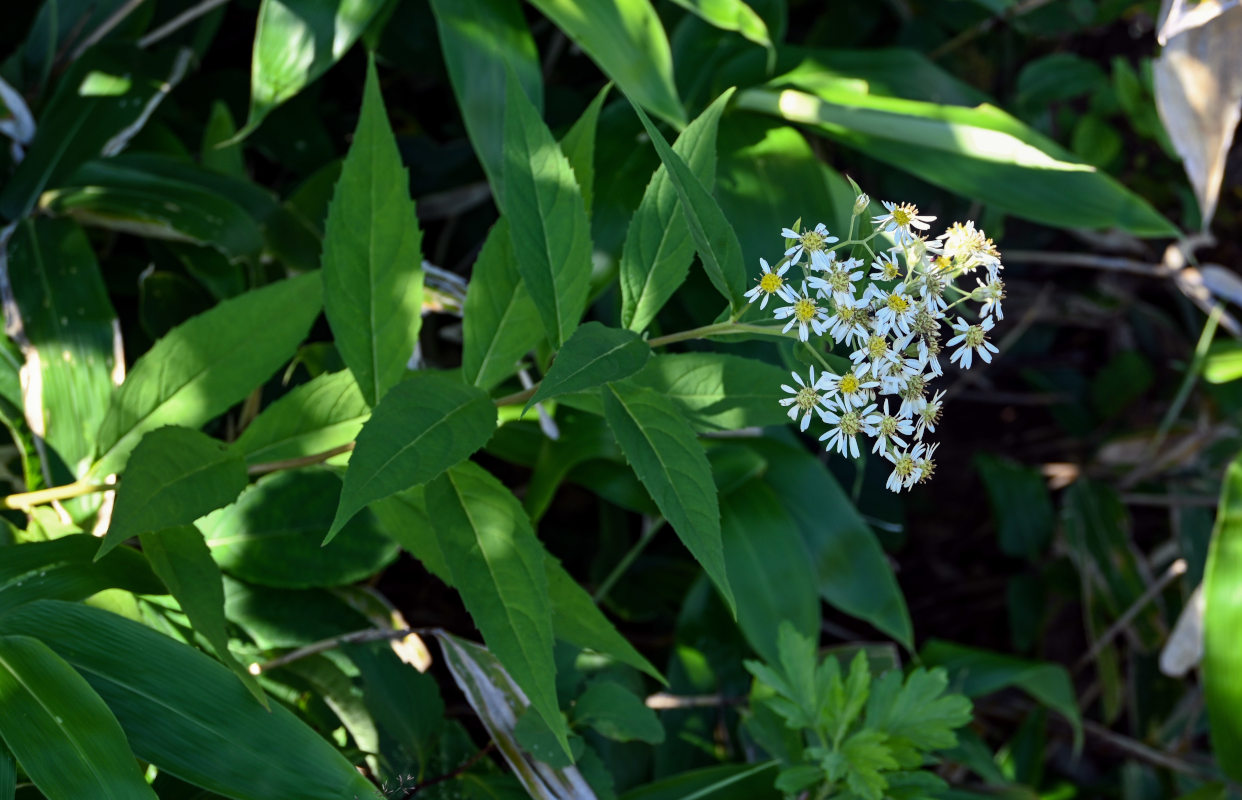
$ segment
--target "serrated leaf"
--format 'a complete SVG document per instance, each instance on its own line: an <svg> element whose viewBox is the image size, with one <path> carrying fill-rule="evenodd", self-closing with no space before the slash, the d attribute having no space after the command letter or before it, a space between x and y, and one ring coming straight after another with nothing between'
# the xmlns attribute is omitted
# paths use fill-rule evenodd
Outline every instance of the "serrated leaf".
<svg viewBox="0 0 1242 800"><path fill-rule="evenodd" d="M585 208L589 216L591 211L594 188L594 165L595 141L599 115L604 102L612 87L610 82L602 88L570 129L561 140L560 146L568 161L581 191Z"/></svg>
<svg viewBox="0 0 1242 800"><path fill-rule="evenodd" d="M655 745L664 742L665 732L655 712L646 706L640 698L614 681L601 680L592 683L576 700L573 709L573 718L576 723L590 726L605 737L618 741L640 741Z"/></svg>
<svg viewBox="0 0 1242 800"><path fill-rule="evenodd" d="M117 550L97 562L94 558L99 548L99 540L88 534L70 534L52 541L27 543L3 548L0 560L0 614L35 599L81 600L104 590L115 588L138 594L160 594L163 588L159 580L151 571L141 554L129 548Z"/></svg>
<svg viewBox="0 0 1242 800"><path fill-rule="evenodd" d="M73 668L37 639L26 636L0 636L0 706L0 735L40 792L50 800L78 800L86 796L103 800L155 800L156 796L143 779L121 726L102 700Z"/></svg>
<svg viewBox="0 0 1242 800"><path fill-rule="evenodd" d="M553 648L552 613L544 564L544 553L519 502L492 475L468 461L451 469L426 487L427 508L451 577L486 643L530 699L532 705L554 733L568 754L567 731L556 700Z"/></svg>
<svg viewBox="0 0 1242 800"><path fill-rule="evenodd" d="M501 217L491 229L473 268L463 310L463 335L462 370L464 379L487 391L515 372L518 360L542 339L539 314L518 271L517 260L507 218Z"/></svg>
<svg viewBox="0 0 1242 800"><path fill-rule="evenodd" d="M524 408L524 412L534 404L560 395L584 390L627 377L640 369L651 355L650 346L633 331L611 328L593 320L580 326L559 350L551 367Z"/></svg>
<svg viewBox="0 0 1242 800"><path fill-rule="evenodd" d="M721 533L718 498L709 463L693 431L669 401L651 390L622 383L606 385L602 390L605 416L622 450L635 473L682 541L711 578L735 616L736 606L727 575Z"/></svg>
<svg viewBox="0 0 1242 800"><path fill-rule="evenodd" d="M585 308L592 269L590 226L580 190L570 165L535 108L511 76L506 85L505 140L503 183L500 205L510 224L510 231L518 269L543 322L544 328L553 345L558 347L572 334Z"/></svg>
<svg viewBox="0 0 1242 800"><path fill-rule="evenodd" d="M679 410L697 431L718 431L783 424L789 419L778 402L781 396L780 384L788 381L788 372L761 361L725 353L694 352L655 355L640 372L631 378L631 382L650 388L674 402Z"/></svg>
<svg viewBox="0 0 1242 800"><path fill-rule="evenodd" d="M1236 459L1230 464L1224 480L1203 583L1204 607L1204 653L1202 662L1205 698L1213 744L1218 762L1228 776L1242 781L1242 719L1238 716L1242 706L1242 688L1237 677L1242 673L1242 656L1237 645L1237 632L1242 621L1242 600L1236 590L1242 580L1242 459Z"/></svg>
<svg viewBox="0 0 1242 800"><path fill-rule="evenodd" d="M445 375L432 372L419 372L391 389L377 406L361 431L345 477L339 507L325 540L329 543L349 519L369 503L431 480L448 468L466 458L484 445L495 431L496 408L482 390L462 384Z"/></svg>
<svg viewBox="0 0 1242 800"><path fill-rule="evenodd" d="M324 373L295 388L268 406L254 418L231 446L243 454L248 465L297 458L327 451L353 441L372 412L352 374L348 370L332 373Z"/></svg>
<svg viewBox="0 0 1242 800"><path fill-rule="evenodd" d="M235 673L255 698L266 706L268 701L257 681L233 656L228 647L229 640L224 610L224 590L219 569L214 562L200 532L192 524L141 535L142 552L153 570L176 600L195 630L205 638L221 661Z"/></svg>
<svg viewBox="0 0 1242 800"><path fill-rule="evenodd" d="M676 192L698 254L713 285L729 303L734 312L739 313L744 304L746 273L742 258L741 247L736 234L708 189L693 173L682 158L670 148L662 135L638 105L633 107L644 126L663 164L668 170L668 176ZM727 103L733 92L731 88L721 97L721 102Z"/></svg>
<svg viewBox="0 0 1242 800"><path fill-rule="evenodd" d="M408 176L387 118L373 59L369 60L360 119L331 201L325 226L323 259L324 309L338 349L371 407L403 377L419 336L423 290L421 233L409 193Z"/></svg>
<svg viewBox="0 0 1242 800"><path fill-rule="evenodd" d="M864 729L853 734L842 743L839 753L848 766L845 772L846 782L850 790L866 800L880 800L884 791L889 785L882 771L896 769L899 765L893 758L884 734L876 730Z"/></svg>
<svg viewBox="0 0 1242 800"><path fill-rule="evenodd" d="M223 443L186 428L168 426L147 433L131 453L117 496L111 522L97 557L101 557L128 538L144 533L192 523L197 518L232 501L246 486L248 479L244 461L239 454Z"/></svg>
<svg viewBox="0 0 1242 800"><path fill-rule="evenodd" d="M921 667L908 674L903 684L901 672L890 670L873 683L867 702L866 717L867 727L883 733L888 737L887 746L898 766L908 769L919 767L923 762L923 752L951 747L958 743L954 730L971 721L971 704L963 695L943 694L948 686L947 673L942 669L927 670Z"/></svg>
<svg viewBox="0 0 1242 800"><path fill-rule="evenodd" d="M294 353L321 309L322 284L318 274L309 274L278 282L226 301L176 327L138 360L113 398L98 434L97 459L90 473L99 476L121 469L131 451L146 432L170 423L191 427L201 425L231 407L274 373Z"/></svg>
<svg viewBox="0 0 1242 800"><path fill-rule="evenodd" d="M0 634L36 636L85 677L117 718L136 756L207 790L239 800L339 800L344 797L377 800L382 796L333 746L279 703L264 710L226 668L208 656L134 621L82 604L42 600L0 616Z"/></svg>
<svg viewBox="0 0 1242 800"><path fill-rule="evenodd" d="M645 329L687 276L694 251L694 244L677 191L670 178L668 166L661 164L647 185L641 201L630 222L622 250L619 269L622 298L621 323L636 332ZM677 137L672 148L709 191L715 182L717 129L720 117L730 96L725 93L709 106Z"/></svg>

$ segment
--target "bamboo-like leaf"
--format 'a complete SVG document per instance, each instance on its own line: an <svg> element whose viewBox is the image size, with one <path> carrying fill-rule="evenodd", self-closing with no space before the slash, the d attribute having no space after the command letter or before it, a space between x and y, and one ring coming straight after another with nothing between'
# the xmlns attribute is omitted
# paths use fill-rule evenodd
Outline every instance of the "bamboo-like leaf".
<svg viewBox="0 0 1242 800"><path fill-rule="evenodd" d="M388 122L373 59L368 64L360 120L330 205L325 228L323 261L324 307L338 350L355 377L367 402L372 406L403 377L416 344L421 323L423 277L420 232L413 202L409 197L408 178Z"/></svg>
<svg viewBox="0 0 1242 800"><path fill-rule="evenodd" d="M627 377L640 369L650 357L651 349L634 331L610 328L598 322L591 321L578 328L559 351L551 367L526 405L526 410L535 403L561 395L593 388L602 384Z"/></svg>
<svg viewBox="0 0 1242 800"><path fill-rule="evenodd" d="M70 534L48 542L32 542L4 548L0 564L0 613L37 599L81 600L102 591L115 588L138 594L160 594L164 589L139 552L128 548L116 550L97 562L93 559L99 548L99 540L88 534Z"/></svg>
<svg viewBox="0 0 1242 800"><path fill-rule="evenodd" d="M581 192L588 217L591 211L594 189L594 165L595 143L599 115L605 99L613 86L607 83L598 93L571 128L564 136L560 145L573 171Z"/></svg>
<svg viewBox="0 0 1242 800"><path fill-rule="evenodd" d="M1233 461L1226 472L1204 576L1204 651L1202 665L1206 706L1208 711L1212 743L1218 763L1231 778L1242 781L1242 688L1237 677L1242 673L1242 653L1238 647L1238 632L1242 627L1242 601L1237 588L1242 584L1242 457Z"/></svg>

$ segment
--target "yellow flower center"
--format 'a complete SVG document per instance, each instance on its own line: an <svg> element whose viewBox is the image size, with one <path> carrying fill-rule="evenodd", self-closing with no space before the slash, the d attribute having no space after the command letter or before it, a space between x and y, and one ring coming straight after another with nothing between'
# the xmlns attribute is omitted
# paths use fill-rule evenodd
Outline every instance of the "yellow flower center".
<svg viewBox="0 0 1242 800"><path fill-rule="evenodd" d="M762 291L771 294L776 292L783 286L783 279L776 273L770 272L763 274L759 281L759 285Z"/></svg>
<svg viewBox="0 0 1242 800"><path fill-rule="evenodd" d="M869 338L867 346L868 354L872 360L882 358L888 349L888 342L886 337L876 335Z"/></svg>
<svg viewBox="0 0 1242 800"><path fill-rule="evenodd" d="M805 250L814 252L824 250L825 239L821 234L814 230L803 232L799 240Z"/></svg>
<svg viewBox="0 0 1242 800"><path fill-rule="evenodd" d="M804 387L799 390L795 396L795 401L798 406L805 411L809 411L819 403L820 397L813 387Z"/></svg>
<svg viewBox="0 0 1242 800"><path fill-rule="evenodd" d="M802 323L810 322L816 315L817 307L814 301L808 298L801 298L794 303L794 315L797 320Z"/></svg>
<svg viewBox="0 0 1242 800"><path fill-rule="evenodd" d="M839 428L842 433L847 436L854 436L861 432L862 427L860 415L856 412L849 412L842 415L839 422Z"/></svg>
<svg viewBox="0 0 1242 800"><path fill-rule="evenodd" d="M972 349L982 345L986 338L986 334L980 325L973 325L967 329L965 337L965 344Z"/></svg>
<svg viewBox="0 0 1242 800"><path fill-rule="evenodd" d="M896 293L891 293L887 300L887 307L891 310L898 313L905 313L909 308L910 304L908 299Z"/></svg>
<svg viewBox="0 0 1242 800"><path fill-rule="evenodd" d="M895 223L900 227L906 227L911 221L913 213L917 212L917 209L906 204L895 206L892 210L892 217Z"/></svg>
<svg viewBox="0 0 1242 800"><path fill-rule="evenodd" d="M842 378L839 385L840 391L845 394L852 394L857 392L860 387L860 381L854 374L850 373Z"/></svg>
<svg viewBox="0 0 1242 800"><path fill-rule="evenodd" d="M916 463L914 459L908 455L899 456L894 465L894 470L900 478L905 479L911 475L915 467Z"/></svg>

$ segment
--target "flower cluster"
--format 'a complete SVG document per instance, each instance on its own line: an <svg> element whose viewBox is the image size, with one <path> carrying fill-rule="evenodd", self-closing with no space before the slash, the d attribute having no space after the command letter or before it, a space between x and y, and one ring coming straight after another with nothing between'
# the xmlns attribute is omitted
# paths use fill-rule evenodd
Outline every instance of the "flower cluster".
<svg viewBox="0 0 1242 800"><path fill-rule="evenodd" d="M849 367L836 374L822 357L823 370L810 369L809 380L794 372L795 386L781 386L790 396L780 401L805 432L814 414L830 427L820 438L830 451L858 458L860 433L874 440L872 452L882 454L894 466L886 486L896 493L932 476L937 445L923 440L939 422L945 391L931 391L929 384L944 373L940 354L950 348L949 362L969 370L976 356L987 363L998 350L989 340L996 320L1003 319L1004 282L1000 279L1001 263L995 244L971 221L955 223L933 240L926 233L935 217L920 214L913 204L882 202L885 213L872 217L870 235L855 239L854 228L871 203L866 194L858 194L849 236L843 242L821 223L807 230L782 229L786 250L775 266L760 258L761 275L746 297L765 309L774 298L774 317L785 322L784 333L797 329L798 339L826 338L850 351ZM954 284L966 275L975 276L977 286L969 292ZM968 301L979 302L978 310L965 319L959 308ZM952 336L942 343L942 323L950 326Z"/></svg>

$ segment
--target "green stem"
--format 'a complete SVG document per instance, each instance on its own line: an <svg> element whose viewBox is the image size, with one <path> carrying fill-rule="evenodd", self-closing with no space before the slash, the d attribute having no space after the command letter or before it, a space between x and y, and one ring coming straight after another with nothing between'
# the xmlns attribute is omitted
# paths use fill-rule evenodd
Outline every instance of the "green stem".
<svg viewBox="0 0 1242 800"><path fill-rule="evenodd" d="M645 525L639 539L635 544L621 559L600 585L594 594L593 599L596 604L602 603L615 584L643 551L653 538L655 534L663 525L665 521L662 517L655 517Z"/></svg>
<svg viewBox="0 0 1242 800"><path fill-rule="evenodd" d="M728 322L721 322L650 339L647 343L653 348L683 341L706 338L713 335L732 334L751 334L787 337L795 335L791 333L783 333L779 327L773 326L763 326L746 323Z"/></svg>

